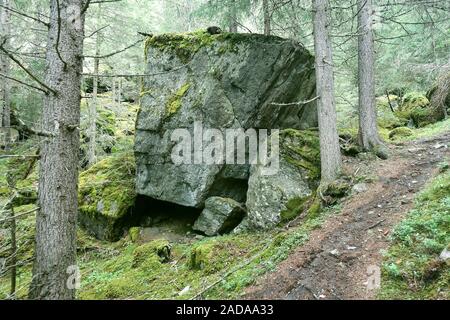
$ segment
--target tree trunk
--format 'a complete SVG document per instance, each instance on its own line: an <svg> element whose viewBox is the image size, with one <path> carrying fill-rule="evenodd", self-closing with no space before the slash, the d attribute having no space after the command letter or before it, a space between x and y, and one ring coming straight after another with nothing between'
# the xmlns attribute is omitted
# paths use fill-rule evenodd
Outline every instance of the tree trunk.
<svg viewBox="0 0 450 320"><path fill-rule="evenodd" d="M237 13L236 0L231 0L230 6L229 21L229 32L233 33L237 33L238 32Z"/></svg>
<svg viewBox="0 0 450 320"><path fill-rule="evenodd" d="M263 0L263 4L264 20L264 34L266 35L270 35L271 33L271 16L269 8L269 0Z"/></svg>
<svg viewBox="0 0 450 320"><path fill-rule="evenodd" d="M0 99L2 104L0 108L1 112L0 125L5 127L6 131L5 142L5 150L9 150L10 138L11 114L10 91L10 83L8 79L4 78L1 81L1 95ZM6 37L6 41L3 46L8 49L10 41L9 37L11 33L11 12L3 8L0 8L0 29L1 41L3 42ZM2 54L0 56L0 72L5 75L9 77L10 69L10 59L6 55ZM10 7L10 0L0 0L0 4L7 7Z"/></svg>
<svg viewBox="0 0 450 320"><path fill-rule="evenodd" d="M57 93L51 93L45 97L43 108L43 127L47 132L51 132L56 136L43 140L41 147L40 174L39 179L39 210L36 221L35 258L33 269L33 275L29 293L30 299L75 299L75 286L69 284L68 280L72 275L67 273L76 267L76 232L78 203L77 199L78 175L78 159L80 142L79 135L80 109L80 93L83 58L84 16L79 17L83 6L82 0L51 0L50 7L50 24L46 57L47 63L46 84Z"/></svg>
<svg viewBox="0 0 450 320"><path fill-rule="evenodd" d="M112 92L113 100L113 104L115 104L117 100L116 97L116 79L114 76L112 79L113 84L112 82Z"/></svg>
<svg viewBox="0 0 450 320"><path fill-rule="evenodd" d="M11 219L10 224L11 248L11 258L10 262L11 266L11 279L10 296L14 299L15 297L16 287L17 261L17 254L16 231L16 224L15 213L13 205L11 205L10 210L10 215Z"/></svg>
<svg viewBox="0 0 450 320"><path fill-rule="evenodd" d="M321 164L321 174L322 182L326 183L335 180L341 172L341 155L336 121L337 117L335 107L332 48L328 30L329 26L328 13L328 0L314 0L313 4L314 8L314 35L316 63L315 61L318 100L318 111L320 138Z"/></svg>
<svg viewBox="0 0 450 320"><path fill-rule="evenodd" d="M372 0L358 0L358 30L359 34L358 39L358 59L359 103L359 143L364 149L369 151L377 149L382 143L378 133L377 120L377 113L375 99L374 57L374 44L372 22Z"/></svg>
<svg viewBox="0 0 450 320"><path fill-rule="evenodd" d="M122 78L119 78L118 89L118 103L120 108L121 104L122 100L121 101L122 95Z"/></svg>
<svg viewBox="0 0 450 320"><path fill-rule="evenodd" d="M88 163L89 167L93 166L96 162L96 142L97 144L96 135L97 106L98 104L98 87L99 79L97 75L99 74L99 67L100 61L98 57L100 56L100 32L97 32L96 37L96 46L94 62L93 92L93 97L92 102L89 107L89 134L88 157ZM100 14L101 10L101 6L99 3L97 19L99 19Z"/></svg>

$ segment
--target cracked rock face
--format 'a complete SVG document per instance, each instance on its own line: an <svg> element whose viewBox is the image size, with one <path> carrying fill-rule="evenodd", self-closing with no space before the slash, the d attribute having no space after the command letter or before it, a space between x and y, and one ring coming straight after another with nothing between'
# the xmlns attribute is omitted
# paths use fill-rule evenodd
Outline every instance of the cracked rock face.
<svg viewBox="0 0 450 320"><path fill-rule="evenodd" d="M149 38L146 45L147 74L154 74L145 78L141 98L141 107L137 120L135 150L137 166L137 193L161 200L192 207L203 207L207 198L215 196L230 198L240 202L245 202L249 175L249 166L195 164L174 165L171 156L175 143L171 141L171 133L176 129L184 128L194 136L194 122L200 121L204 128L214 128L223 132L228 128L303 129L318 126L315 101L305 105L278 106L271 103L287 103L309 100L315 96L314 59L307 50L297 43L290 40L253 34L229 34L209 35L205 31L181 35L162 35Z"/></svg>
<svg viewBox="0 0 450 320"><path fill-rule="evenodd" d="M194 230L202 232L208 236L212 236L225 233L230 231L240 223L245 215L245 210L240 203L228 198L214 197L206 199L205 207L200 216L195 223L193 227Z"/></svg>

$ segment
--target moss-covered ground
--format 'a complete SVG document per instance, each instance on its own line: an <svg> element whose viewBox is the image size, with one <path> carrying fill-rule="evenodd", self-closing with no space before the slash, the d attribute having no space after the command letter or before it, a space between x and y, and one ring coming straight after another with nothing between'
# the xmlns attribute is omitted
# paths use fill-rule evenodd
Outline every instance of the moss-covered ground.
<svg viewBox="0 0 450 320"><path fill-rule="evenodd" d="M450 268L449 263L439 259L440 253L446 248L450 250L450 173L448 166L444 162L441 166L443 172L428 185L416 199L415 208L408 214L407 218L396 227L391 237L392 244L385 255L382 273L381 290L377 296L382 299L443 299L448 300L450 296Z"/></svg>

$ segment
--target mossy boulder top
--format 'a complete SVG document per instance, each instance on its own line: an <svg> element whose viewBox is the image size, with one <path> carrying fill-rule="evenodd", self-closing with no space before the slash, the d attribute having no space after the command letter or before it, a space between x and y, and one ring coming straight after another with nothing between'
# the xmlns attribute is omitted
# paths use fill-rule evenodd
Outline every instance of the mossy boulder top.
<svg viewBox="0 0 450 320"><path fill-rule="evenodd" d="M205 30L186 34L166 34L150 37L146 43L146 75L142 89L140 110L137 118L135 150L137 166L137 193L161 200L193 207L202 207L209 196L221 196L241 201L245 200L249 168L233 166L232 170L226 165L174 165L171 160L171 153L174 146L166 134L174 129L185 128L193 133L194 121L202 121L203 127L224 130L230 128L244 128L283 129L288 128L305 129L317 126L316 103L312 102L305 105L291 105L283 106L272 103L289 103L308 100L315 97L314 57L297 42L272 36L224 33L210 36ZM243 181L241 190L239 186L238 180Z"/></svg>

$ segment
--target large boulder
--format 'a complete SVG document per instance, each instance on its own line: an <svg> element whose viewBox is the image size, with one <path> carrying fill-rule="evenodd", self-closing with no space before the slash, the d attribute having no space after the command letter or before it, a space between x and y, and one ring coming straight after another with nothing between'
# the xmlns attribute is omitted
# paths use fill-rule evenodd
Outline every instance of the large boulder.
<svg viewBox="0 0 450 320"><path fill-rule="evenodd" d="M285 128L304 129L317 126L316 106L315 101L305 105L276 105L272 103L288 103L307 100L315 97L314 57L297 42L276 37L251 34L224 34L214 35L201 31L188 34L168 34L151 37L146 42L147 75L152 75L145 78L136 128L135 152L137 165L137 193L161 200L192 207L203 207L205 200L213 196L227 197L239 201L245 201L249 174L249 166L190 164L174 165L171 159L174 144L169 137L174 129L184 128L193 134L195 121L201 121L204 128L215 128L223 131L229 128L262 128L266 129Z"/></svg>
<svg viewBox="0 0 450 320"><path fill-rule="evenodd" d="M403 97L402 102L399 109L396 113L399 118L409 120L414 126L419 127L423 127L430 124L438 122L444 118L444 116L438 108L433 107L428 99L424 94L416 92L410 92Z"/></svg>

